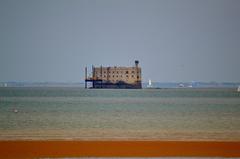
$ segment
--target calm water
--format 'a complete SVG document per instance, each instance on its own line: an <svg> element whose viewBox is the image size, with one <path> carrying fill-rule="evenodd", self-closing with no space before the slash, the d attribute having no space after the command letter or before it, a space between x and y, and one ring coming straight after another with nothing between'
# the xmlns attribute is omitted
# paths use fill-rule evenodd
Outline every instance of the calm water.
<svg viewBox="0 0 240 159"><path fill-rule="evenodd" d="M83 140L100 139L122 139L129 140L133 139L146 140L236 140L240 141L240 94L233 89L153 89L131 90L96 90L77 88L0 88L0 140L23 139L79 139ZM14 109L18 109L18 113L14 113Z"/></svg>

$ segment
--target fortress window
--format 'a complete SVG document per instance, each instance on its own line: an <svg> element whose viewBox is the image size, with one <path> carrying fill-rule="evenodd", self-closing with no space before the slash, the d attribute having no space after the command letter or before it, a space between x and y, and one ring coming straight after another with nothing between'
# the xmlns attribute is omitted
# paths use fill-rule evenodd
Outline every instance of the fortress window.
<svg viewBox="0 0 240 159"><path fill-rule="evenodd" d="M114 75L114 70L113 73Z"/></svg>
<svg viewBox="0 0 240 159"><path fill-rule="evenodd" d="M126 74L128 74L128 71L126 71Z"/></svg>
<svg viewBox="0 0 240 159"><path fill-rule="evenodd" d="M114 74L112 77L114 78Z"/></svg>
<svg viewBox="0 0 240 159"><path fill-rule="evenodd" d="M132 75L132 78L134 78L134 75Z"/></svg>
<svg viewBox="0 0 240 159"><path fill-rule="evenodd" d="M134 71L131 72L134 73Z"/></svg>
<svg viewBox="0 0 240 159"><path fill-rule="evenodd" d="M115 76L118 78L118 75Z"/></svg>
<svg viewBox="0 0 240 159"><path fill-rule="evenodd" d="M106 73L106 71L103 72Z"/></svg>
<svg viewBox="0 0 240 159"><path fill-rule="evenodd" d="M137 76L137 79L139 79L139 76Z"/></svg>
<svg viewBox="0 0 240 159"><path fill-rule="evenodd" d="M118 70L117 73L118 75Z"/></svg>
<svg viewBox="0 0 240 159"><path fill-rule="evenodd" d="M105 74L104 77L106 77Z"/></svg>
<svg viewBox="0 0 240 159"><path fill-rule="evenodd" d="M125 76L128 78L128 75Z"/></svg>

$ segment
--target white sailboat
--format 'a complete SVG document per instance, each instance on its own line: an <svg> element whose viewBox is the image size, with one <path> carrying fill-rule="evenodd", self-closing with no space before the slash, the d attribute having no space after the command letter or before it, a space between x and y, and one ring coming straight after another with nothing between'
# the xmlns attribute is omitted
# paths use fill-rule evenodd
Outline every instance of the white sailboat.
<svg viewBox="0 0 240 159"><path fill-rule="evenodd" d="M237 92L240 92L240 86L238 86Z"/></svg>
<svg viewBox="0 0 240 159"><path fill-rule="evenodd" d="M152 88L152 84L151 79L149 79L147 87L150 88Z"/></svg>

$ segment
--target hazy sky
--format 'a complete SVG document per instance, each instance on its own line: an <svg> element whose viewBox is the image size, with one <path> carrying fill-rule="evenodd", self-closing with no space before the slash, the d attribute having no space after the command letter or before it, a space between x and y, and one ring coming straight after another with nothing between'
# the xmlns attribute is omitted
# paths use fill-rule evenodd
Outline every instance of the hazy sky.
<svg viewBox="0 0 240 159"><path fill-rule="evenodd" d="M142 68L143 81L147 81L150 77L154 81L227 81L240 82L240 0L75 0L0 0L0 81L46 81L69 82L82 82L84 78L84 67L93 65L98 66L102 64L104 66L130 66L134 65L134 60L138 59Z"/></svg>

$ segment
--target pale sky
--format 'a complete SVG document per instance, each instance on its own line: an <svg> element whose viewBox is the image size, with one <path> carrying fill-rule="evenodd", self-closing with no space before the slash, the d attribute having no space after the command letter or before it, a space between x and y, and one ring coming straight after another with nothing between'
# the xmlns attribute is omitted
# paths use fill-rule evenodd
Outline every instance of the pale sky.
<svg viewBox="0 0 240 159"><path fill-rule="evenodd" d="M135 59L139 60L142 71L143 81L147 81L149 78L153 81L163 82L184 81L211 81L240 82L240 0L0 0L0 82L7 81L21 81L42 82L46 81L65 82L83 82L84 76L84 67L93 65L98 66L133 66Z"/></svg>

